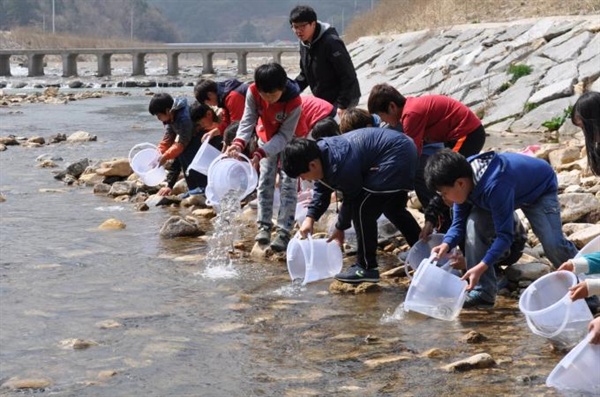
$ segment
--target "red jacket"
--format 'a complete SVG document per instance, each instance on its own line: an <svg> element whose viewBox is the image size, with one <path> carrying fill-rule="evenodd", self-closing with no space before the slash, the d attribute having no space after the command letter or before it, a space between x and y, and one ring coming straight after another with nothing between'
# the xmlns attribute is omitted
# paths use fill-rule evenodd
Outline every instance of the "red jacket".
<svg viewBox="0 0 600 397"><path fill-rule="evenodd" d="M420 155L424 143L442 143L456 140L473 132L481 126L481 121L468 107L458 101L444 95L427 95L420 97L407 97L400 119L404 132L413 139Z"/></svg>
<svg viewBox="0 0 600 397"><path fill-rule="evenodd" d="M301 96L302 104L302 112L294 135L298 137L303 137L307 136L317 122L329 116L334 116L333 112L334 108L333 105L325 100L312 96Z"/></svg>
<svg viewBox="0 0 600 397"><path fill-rule="evenodd" d="M245 99L248 87L248 84L243 83L234 89L226 93L220 106L222 108L222 112L220 116L221 121L218 127L222 135L226 128L233 122L242 120L245 104Z"/></svg>
<svg viewBox="0 0 600 397"><path fill-rule="evenodd" d="M260 96L254 83L249 86L246 98L245 110L233 143L243 150L255 131L262 143L261 147L256 151L260 157L272 156L281 152L289 141L293 138L300 118L302 101L299 94L299 90L296 83L289 79L281 97L277 102L270 104ZM262 120L262 126L258 123Z"/></svg>

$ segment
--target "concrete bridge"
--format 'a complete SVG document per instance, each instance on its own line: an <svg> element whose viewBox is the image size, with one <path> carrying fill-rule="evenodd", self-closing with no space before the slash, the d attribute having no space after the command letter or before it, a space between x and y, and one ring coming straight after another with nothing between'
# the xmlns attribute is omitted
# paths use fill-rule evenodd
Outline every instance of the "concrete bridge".
<svg viewBox="0 0 600 397"><path fill-rule="evenodd" d="M130 54L132 58L132 75L145 75L145 55L150 54L165 54L167 58L167 74L173 77L179 73L178 59L180 54L201 54L203 58L202 74L214 73L213 64L213 57L214 53L225 54L237 54L238 74L247 74L247 57L249 53L271 54L275 62L281 63L281 55L285 52L298 52L298 47L294 45L271 46L260 43L223 43L209 44L185 44L179 45L175 44L158 47L138 48L123 48L101 49L97 48L61 49L28 49L0 50L0 76L11 76L10 63L11 56L28 56L28 77L44 76L44 56L49 55L58 55L62 57L62 77L77 76L77 59L79 55L95 55L97 59L97 76L111 76L111 57L116 54Z"/></svg>

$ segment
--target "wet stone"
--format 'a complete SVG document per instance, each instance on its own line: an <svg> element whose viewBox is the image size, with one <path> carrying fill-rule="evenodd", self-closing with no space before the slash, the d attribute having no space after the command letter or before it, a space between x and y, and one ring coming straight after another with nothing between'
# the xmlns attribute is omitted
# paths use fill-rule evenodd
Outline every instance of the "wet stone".
<svg viewBox="0 0 600 397"><path fill-rule="evenodd" d="M480 353L465 359L454 362L443 367L443 369L449 372L457 372L466 371L474 369L478 369L489 368L495 366L496 364L493 358L489 354L485 353Z"/></svg>
<svg viewBox="0 0 600 397"><path fill-rule="evenodd" d="M462 340L467 343L472 344L476 344L488 340L486 336L479 332L472 330L470 332L462 337Z"/></svg>
<svg viewBox="0 0 600 397"><path fill-rule="evenodd" d="M51 386L53 383L50 379L42 378L29 378L21 379L16 377L14 378L10 378L9 380L2 384L2 388L16 390L30 389L41 390Z"/></svg>
<svg viewBox="0 0 600 397"><path fill-rule="evenodd" d="M98 228L102 230L118 230L125 229L127 225L123 222L115 218L110 218L102 223Z"/></svg>
<svg viewBox="0 0 600 397"><path fill-rule="evenodd" d="M354 284L344 283L336 280L331 283L329 287L329 291L334 294L356 294L376 292L380 291L380 286L375 283L366 283Z"/></svg>

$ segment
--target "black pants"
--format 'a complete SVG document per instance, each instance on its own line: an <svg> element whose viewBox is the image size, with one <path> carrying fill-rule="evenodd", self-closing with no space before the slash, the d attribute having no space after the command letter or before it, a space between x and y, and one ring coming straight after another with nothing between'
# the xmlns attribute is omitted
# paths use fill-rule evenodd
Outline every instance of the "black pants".
<svg viewBox="0 0 600 397"><path fill-rule="evenodd" d="M364 192L361 198L352 203L352 220L356 233L358 246L357 251L357 261L364 268L369 269L377 267L377 261L376 256L378 237L378 229L377 220L382 214L400 231L411 246L418 241L420 231L420 227L414 218L406 208L408 196L408 192L404 191L401 192L380 194Z"/></svg>
<svg viewBox="0 0 600 397"><path fill-rule="evenodd" d="M444 146L467 157L477 154L481 151L485 143L486 138L485 129L481 124L478 128L469 134L462 138L444 143Z"/></svg>
<svg viewBox="0 0 600 397"><path fill-rule="evenodd" d="M177 157L176 162L179 162L180 169L182 170L189 190L192 190L198 188L205 188L207 185L207 176L197 171L192 169L187 174L187 169L192 162L201 145L201 135L197 136L194 136L183 152ZM222 136L216 136L211 139L209 143L220 151L222 148Z"/></svg>

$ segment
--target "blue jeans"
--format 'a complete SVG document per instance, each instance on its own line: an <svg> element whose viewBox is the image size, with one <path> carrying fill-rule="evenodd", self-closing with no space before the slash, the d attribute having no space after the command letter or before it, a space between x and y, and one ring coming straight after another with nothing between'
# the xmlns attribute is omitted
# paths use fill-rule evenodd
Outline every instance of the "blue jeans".
<svg viewBox="0 0 600 397"><path fill-rule="evenodd" d="M553 191L542 196L534 204L525 204L521 206L521 209L529 221L534 233L539 239L543 247L545 254L556 269L564 262L573 257L579 252L572 242L566 239L562 231L562 224L560 214L560 205L558 201L557 192Z"/></svg>
<svg viewBox="0 0 600 397"><path fill-rule="evenodd" d="M534 203L521 206L522 210L529 221L534 232L542 244L545 254L556 268L569 259L573 258L578 252L574 244L566 239L562 231L562 224L560 216L560 205L555 191L542 196ZM465 245L465 257L468 269L472 268L482 260L495 237L494 226L491 213L475 206L467 218ZM479 291L483 298L491 302L495 300L497 292L497 282L494 264L488 264L488 269L483 273L475 290Z"/></svg>
<svg viewBox="0 0 600 397"><path fill-rule="evenodd" d="M258 208L257 221L259 227L265 227L270 230L273 226L273 203L276 179L278 172L280 176L280 202L277 223L280 232L285 232L289 237L294 224L294 218L297 200L297 179L291 178L280 169L279 164L282 154L278 154L280 155L264 158L260 162L260 173L257 190L257 204Z"/></svg>

